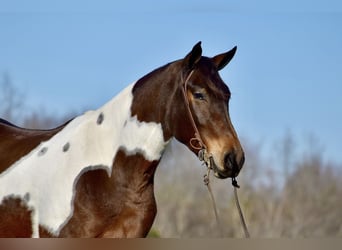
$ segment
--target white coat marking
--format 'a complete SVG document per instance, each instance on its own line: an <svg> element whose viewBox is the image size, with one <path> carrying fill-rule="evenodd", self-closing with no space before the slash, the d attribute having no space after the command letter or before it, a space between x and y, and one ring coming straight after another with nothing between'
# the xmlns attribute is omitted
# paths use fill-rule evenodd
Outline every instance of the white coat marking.
<svg viewBox="0 0 342 250"><path fill-rule="evenodd" d="M164 141L161 124L150 122L139 122L136 117L131 117L131 106L133 98L132 90L134 83L98 110L88 112L74 119L61 131L49 140L42 143L15 163L0 175L0 205L4 197L12 195L23 197L28 194L30 198L28 205L32 210L32 221L33 237L39 237L39 225L43 226L56 237L73 213L74 183L77 178L84 170L98 168L105 169L110 177L112 164L118 149L124 149L129 156L137 152L141 153L148 161L159 160L168 142ZM100 126L98 122L98 116L102 116ZM65 145L69 145L67 152Z"/></svg>

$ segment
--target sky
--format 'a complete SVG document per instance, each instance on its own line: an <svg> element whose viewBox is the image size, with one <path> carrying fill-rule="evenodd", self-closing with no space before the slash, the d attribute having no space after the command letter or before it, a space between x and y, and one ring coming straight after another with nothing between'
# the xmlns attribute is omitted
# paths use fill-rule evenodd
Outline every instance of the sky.
<svg viewBox="0 0 342 250"><path fill-rule="evenodd" d="M287 133L291 133L298 142L297 148L304 147L306 139L313 135L317 138L326 159L342 164L341 144L342 112L342 2L306 0L268 1L195 0L153 1L80 1L36 1L0 0L0 74L8 73L14 84L26 94L27 110L42 108L48 112L58 115L72 111L78 112L87 109L97 109L117 94L125 87L159 66L184 57L198 41L202 41L203 55L210 56L225 52L237 45L238 50L233 60L220 74L231 90L230 112L232 121L239 135L263 144L269 154L275 153L275 145Z"/></svg>

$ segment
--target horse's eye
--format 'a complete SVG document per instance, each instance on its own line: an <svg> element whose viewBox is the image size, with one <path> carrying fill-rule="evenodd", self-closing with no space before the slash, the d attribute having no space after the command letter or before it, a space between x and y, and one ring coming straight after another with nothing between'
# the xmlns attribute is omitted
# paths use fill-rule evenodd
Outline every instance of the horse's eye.
<svg viewBox="0 0 342 250"><path fill-rule="evenodd" d="M205 100L205 98L204 94L199 92L196 92L193 94L195 99L201 100Z"/></svg>

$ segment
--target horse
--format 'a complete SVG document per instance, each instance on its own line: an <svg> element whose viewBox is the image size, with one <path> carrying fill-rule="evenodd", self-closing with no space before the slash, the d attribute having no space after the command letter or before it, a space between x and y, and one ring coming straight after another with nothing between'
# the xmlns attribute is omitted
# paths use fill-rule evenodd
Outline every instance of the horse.
<svg viewBox="0 0 342 250"><path fill-rule="evenodd" d="M174 138L188 147L189 150L197 155L204 146L210 156L212 169L217 178L233 178L238 175L244 163L244 152L230 119L228 105L232 93L218 74L232 59L236 51L236 46L227 52L211 57L202 56L201 42L198 42L184 58L174 61L154 70L126 88L99 109L86 112L58 127L50 130L32 130L19 127L4 120L0 120L0 237L146 237L156 216L157 208L154 193L154 174L165 149Z"/></svg>

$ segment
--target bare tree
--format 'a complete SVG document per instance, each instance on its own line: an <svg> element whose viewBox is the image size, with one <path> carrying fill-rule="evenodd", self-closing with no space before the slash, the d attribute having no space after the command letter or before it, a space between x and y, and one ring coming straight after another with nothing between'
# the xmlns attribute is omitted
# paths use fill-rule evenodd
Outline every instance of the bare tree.
<svg viewBox="0 0 342 250"><path fill-rule="evenodd" d="M4 119L14 122L16 122L18 118L22 113L21 110L24 105L25 101L24 98L24 94L16 88L16 87L13 83L9 74L10 73L4 72L6 73L3 73L2 79L0 83L0 116Z"/></svg>
<svg viewBox="0 0 342 250"><path fill-rule="evenodd" d="M324 163L320 150L311 150L318 147L312 141L308 148L309 152L304 158L288 149L289 145L296 142L287 138L283 142L279 163L272 165L260 156L259 147L245 140L244 144L246 152L246 163L238 179L242 188L239 191L241 205L244 211L247 223L252 237L342 237L342 175L338 167ZM156 195L158 212L154 227L154 232L158 232L161 237L219 237L218 230L207 190L203 184L202 179L205 169L201 167L196 157L187 152L186 148L178 143L173 143L163 159L161 165L156 174ZM211 178L213 190L216 200L222 227L222 234L226 237L244 237L238 213L235 206L232 190L229 181L219 180ZM281 170L291 153L292 168L287 177L278 175L285 175ZM279 179L286 181L280 183Z"/></svg>
<svg viewBox="0 0 342 250"><path fill-rule="evenodd" d="M294 157L295 145L294 140L291 134L290 130L287 130L282 140L283 140L281 144L280 142L278 145L279 154L282 159L282 166L285 179L287 179L289 176L291 171L291 167L293 163L292 160Z"/></svg>
<svg viewBox="0 0 342 250"><path fill-rule="evenodd" d="M52 115L48 113L43 109L39 109L41 110L37 110L33 111L28 115L23 118L22 125L23 127L33 129L48 129L53 128L59 126L63 124L69 120L75 117L77 114L76 112L70 112L61 116Z"/></svg>
<svg viewBox="0 0 342 250"><path fill-rule="evenodd" d="M26 110L24 113L23 110L26 105L26 99L22 91L21 91L16 87L8 73L4 73L0 82L0 117L11 122L24 127L34 129L46 129L55 127L59 125L76 116L76 112L70 112L61 116L51 115L47 111L43 109L33 110Z"/></svg>

